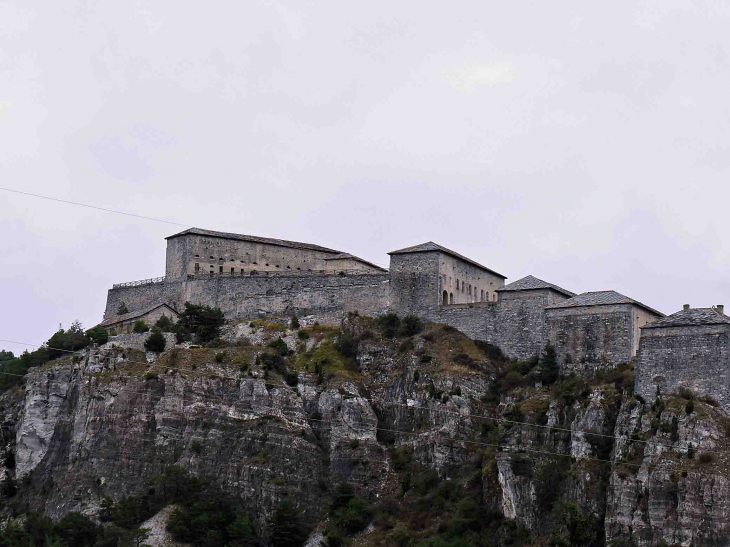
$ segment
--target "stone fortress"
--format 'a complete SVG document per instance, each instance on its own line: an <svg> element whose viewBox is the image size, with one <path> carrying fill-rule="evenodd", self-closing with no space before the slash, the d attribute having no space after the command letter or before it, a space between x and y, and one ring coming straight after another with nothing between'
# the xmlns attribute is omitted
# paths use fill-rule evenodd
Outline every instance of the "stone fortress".
<svg viewBox="0 0 730 547"><path fill-rule="evenodd" d="M376 316L386 313L413 314L425 320L451 325L475 339L491 342L511 358L526 359L540 352L549 341L555 346L562 369L588 373L636 359L636 392L648 400L683 386L718 400L726 410L730 410L729 362L730 322L722 307L685 309L668 317L643 303L611 290L577 294L531 275L505 285L506 276L438 244L430 242L390 252L389 270L348 253L306 243L190 228L167 238L166 269L164 277L114 285L109 291L103 325L113 332L124 332L139 318L150 320L163 310L181 310L186 302L219 307L230 321L272 315L285 316L315 314L323 321L337 321L350 312ZM117 314L122 303L129 313Z"/></svg>

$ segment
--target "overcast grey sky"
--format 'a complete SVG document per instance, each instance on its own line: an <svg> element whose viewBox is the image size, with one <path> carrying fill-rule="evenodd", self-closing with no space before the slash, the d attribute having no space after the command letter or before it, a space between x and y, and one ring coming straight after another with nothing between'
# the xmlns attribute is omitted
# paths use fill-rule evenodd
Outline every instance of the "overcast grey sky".
<svg viewBox="0 0 730 547"><path fill-rule="evenodd" d="M730 171L730 3L724 1L422 2L263 1L227 2L46 2L3 0L0 4L0 185L213 229L318 243L387 264L387 251L433 239L514 279L531 274L577 292L614 289L669 314L686 302L696 306L729 303L728 178ZM177 227L0 192L0 338L40 343L77 317L88 328L101 320L107 289L114 283L163 275L165 238Z"/></svg>

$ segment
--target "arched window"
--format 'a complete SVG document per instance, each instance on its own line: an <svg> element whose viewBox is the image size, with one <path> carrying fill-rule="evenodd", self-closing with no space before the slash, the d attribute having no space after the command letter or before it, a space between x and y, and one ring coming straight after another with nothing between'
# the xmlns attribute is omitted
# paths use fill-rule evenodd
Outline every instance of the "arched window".
<svg viewBox="0 0 730 547"><path fill-rule="evenodd" d="M480 299L481 302L484 302L484 290L481 290Z"/></svg>
<svg viewBox="0 0 730 547"><path fill-rule="evenodd" d="M442 304L444 305L448 304L448 295L447 291L443 291L442 300Z"/></svg>
<svg viewBox="0 0 730 547"><path fill-rule="evenodd" d="M453 304L454 304L454 294L452 293L450 293L450 303Z"/></svg>
<svg viewBox="0 0 730 547"><path fill-rule="evenodd" d="M456 289L458 292L459 288L459 281L457 278L456 283Z"/></svg>

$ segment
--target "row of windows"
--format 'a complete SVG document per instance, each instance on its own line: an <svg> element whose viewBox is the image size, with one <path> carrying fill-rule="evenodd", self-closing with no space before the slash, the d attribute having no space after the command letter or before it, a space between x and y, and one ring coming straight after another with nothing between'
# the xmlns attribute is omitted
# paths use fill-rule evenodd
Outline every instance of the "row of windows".
<svg viewBox="0 0 730 547"><path fill-rule="evenodd" d="M205 270L201 268L199 263L194 263L194 273L200 273ZM218 266L218 273L224 273L224 266ZM236 273L236 268L232 267L231 266L230 271L231 275ZM215 270L213 265L210 265L209 273L214 273ZM245 271L243 268L240 268L240 273L244 275ZM301 270L301 268L297 267L296 270ZM253 269L250 271L254 272L257 270ZM307 271L311 272L311 269L307 269Z"/></svg>
<svg viewBox="0 0 730 547"><path fill-rule="evenodd" d="M476 299L477 296L481 297L479 301L489 301L489 292L485 293L484 289L477 289L476 287L472 287L472 285L458 279L456 279L455 283L457 292L461 291L471 297L473 291L473 295ZM443 281L443 285L446 286L447 282L447 276L442 274ZM444 299L444 304L448 301L445 297ZM451 277L448 277L448 281L451 282ZM478 295L477 291L480 291L480 294ZM445 295L448 291L444 291Z"/></svg>
<svg viewBox="0 0 730 547"><path fill-rule="evenodd" d="M455 304L454 294L447 291L443 291L442 300L442 304ZM485 293L482 290L481 298L480 302L489 302L489 292ZM493 301L497 301L497 295L493 293Z"/></svg>
<svg viewBox="0 0 730 547"><path fill-rule="evenodd" d="M223 257L219 257L218 260L219 262L226 261ZM258 261L253 261L249 264L258 265ZM209 259L212 260L216 260L215 256L210 256ZM278 268L282 267L280 265L276 264L275 263L274 267ZM194 258L201 258L200 255L196 254ZM292 269L291 266L287 265L285 269ZM249 263L249 262L242 260L239 261L242 263ZM270 265L269 263L265 263L265 266L269 267ZM301 270L301 267L297 267L296 270ZM234 258L231 262L235 262Z"/></svg>

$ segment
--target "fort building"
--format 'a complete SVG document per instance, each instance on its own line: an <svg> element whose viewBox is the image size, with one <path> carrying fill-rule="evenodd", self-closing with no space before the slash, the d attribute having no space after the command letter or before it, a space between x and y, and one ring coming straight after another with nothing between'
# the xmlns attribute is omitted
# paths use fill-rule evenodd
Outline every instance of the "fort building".
<svg viewBox="0 0 730 547"><path fill-rule="evenodd" d="M639 339L652 337L665 325L662 312L612 290L579 294L531 275L505 285L507 276L437 243L428 242L390 252L389 270L349 253L308 243L190 228L167 238L166 272L164 277L114 285L108 294L104 325L119 329L128 328L134 320L157 311L162 303L172 310L181 310L185 302L220 307L227 319L317 314L321 321L338 321L350 311L375 316L386 313L413 314L425 320L453 326L473 338L496 344L509 357L523 360L541 352L549 341L555 345L561 367L567 371L590 371L632 360L640 346ZM122 302L131 312L117 318L117 310ZM648 351L644 353L645 371L651 368ZM681 344L693 344L695 339L688 335ZM650 358L658 364L663 357Z"/></svg>
<svg viewBox="0 0 730 547"><path fill-rule="evenodd" d="M578 370L585 366L595 369L633 360L638 350L641 327L664 317L662 313L640 302L614 291L587 292L547 306L546 315L548 337L555 347L559 362Z"/></svg>
<svg viewBox="0 0 730 547"><path fill-rule="evenodd" d="M164 315L176 322L179 315L177 311L164 303L158 303L147 307L134 311L103 321L100 325L107 329L109 335L128 334L133 332L134 324L137 320L142 320L148 325L153 325Z"/></svg>
<svg viewBox="0 0 730 547"><path fill-rule="evenodd" d="M635 372L636 376L635 391L648 401L653 401L657 395L671 393L683 386L701 396L708 396L716 399L726 411L730 411L730 317L724 314L724 305L708 308L695 308L685 305L683 309L662 319L642 327Z"/></svg>

